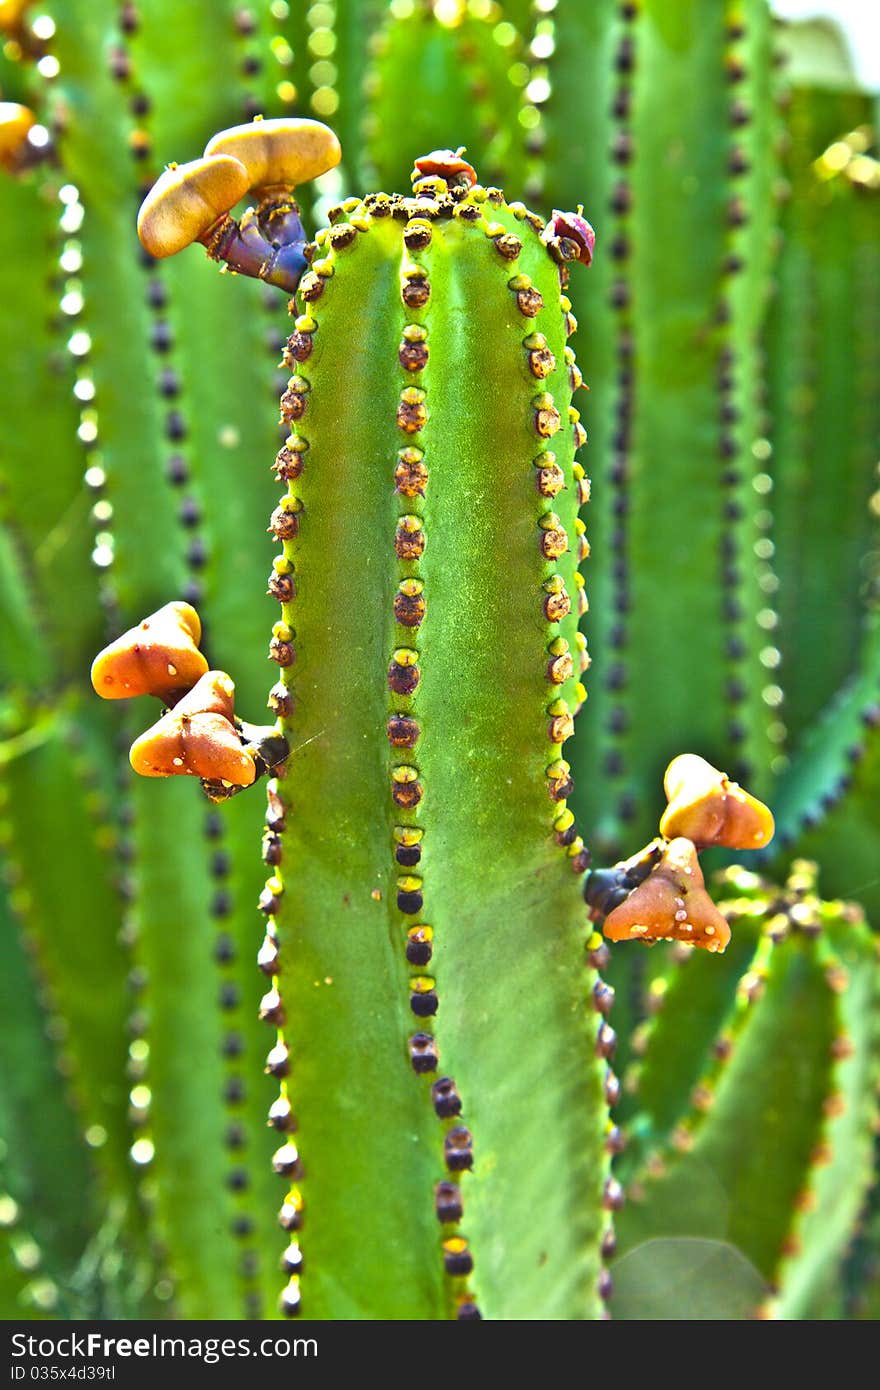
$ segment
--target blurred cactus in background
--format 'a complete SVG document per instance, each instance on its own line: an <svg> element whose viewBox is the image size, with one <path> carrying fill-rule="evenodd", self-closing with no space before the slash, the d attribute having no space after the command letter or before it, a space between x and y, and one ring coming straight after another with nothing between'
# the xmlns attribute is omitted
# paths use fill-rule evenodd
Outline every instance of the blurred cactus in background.
<svg viewBox="0 0 880 1390"><path fill-rule="evenodd" d="M3 1317L446 1318L848 1318L876 1316L880 1284L880 1211L875 1160L880 829L880 244L873 97L860 91L832 27L777 24L765 0L391 0L277 0L261 4L50 0L0 6L0 275L4 340L0 458L0 989L4 1062L0 1079L0 1308ZM240 275L228 284L198 249L157 261L137 242L137 209L166 164L197 159L213 135L254 117L307 116L337 132L342 161L297 191L312 261L289 320L280 289ZM746 868L707 850L710 888L733 936L723 956L676 945L600 944L581 895L584 870L622 858L656 833L663 768L685 748L726 770L774 808L778 835ZM286 779L212 806L189 781L133 777L125 750L153 719L94 699L87 671L97 649L171 602L197 606L204 627L188 687L207 680L220 719L260 718L269 686L290 747ZM484 190L429 212L427 236L370 191L408 194L414 156L464 145ZM519 397L545 422L572 414L524 508L514 487ZM573 270L556 313L559 268L546 249L555 209L582 206L598 232L595 266ZM355 437L368 441L353 473L307 462ZM434 827L416 854L421 771ZM548 640L553 700L528 665ZM412 436L437 454L430 492ZM407 761L418 717L436 736Z"/></svg>

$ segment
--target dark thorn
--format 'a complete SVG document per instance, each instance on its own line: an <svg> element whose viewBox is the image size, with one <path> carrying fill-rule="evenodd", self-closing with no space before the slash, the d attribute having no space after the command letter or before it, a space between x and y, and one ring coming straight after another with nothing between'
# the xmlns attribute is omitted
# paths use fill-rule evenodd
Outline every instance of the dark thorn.
<svg viewBox="0 0 880 1390"><path fill-rule="evenodd" d="M458 1305L456 1316L456 1320L482 1320L482 1315L476 1304L470 1301L465 1301Z"/></svg>
<svg viewBox="0 0 880 1390"><path fill-rule="evenodd" d="M447 1167L452 1171L462 1171L471 1169L473 1165L473 1141L469 1130L462 1126L458 1126L448 1131L444 1139L444 1156Z"/></svg>
<svg viewBox="0 0 880 1390"><path fill-rule="evenodd" d="M244 1084L242 1078L238 1076L232 1076L227 1081L224 1090L224 1098L227 1104L234 1105L243 1103L246 1094Z"/></svg>
<svg viewBox="0 0 880 1390"><path fill-rule="evenodd" d="M223 965L229 964L236 959L236 952L235 945L231 936L226 933L220 933L217 938L214 949L214 958L217 963Z"/></svg>
<svg viewBox="0 0 880 1390"><path fill-rule="evenodd" d="M432 989L422 993L413 992L410 996L410 1006L413 1014L420 1018L431 1017L437 1013L439 1006L439 1001L436 991Z"/></svg>
<svg viewBox="0 0 880 1390"><path fill-rule="evenodd" d="M432 1101L435 1111L439 1118L444 1119L451 1118L460 1114L462 1107L462 1102L454 1082L451 1078L445 1077L434 1082L431 1089Z"/></svg>
<svg viewBox="0 0 880 1390"><path fill-rule="evenodd" d="M418 1033L411 1036L408 1042L410 1061L414 1071L418 1074L422 1074L436 1071L439 1058L435 1039L430 1034Z"/></svg>
<svg viewBox="0 0 880 1390"><path fill-rule="evenodd" d="M440 1182L435 1185L435 1210L437 1218L442 1224L453 1224L461 1220L463 1215L463 1207L460 1189L457 1184L449 1182Z"/></svg>

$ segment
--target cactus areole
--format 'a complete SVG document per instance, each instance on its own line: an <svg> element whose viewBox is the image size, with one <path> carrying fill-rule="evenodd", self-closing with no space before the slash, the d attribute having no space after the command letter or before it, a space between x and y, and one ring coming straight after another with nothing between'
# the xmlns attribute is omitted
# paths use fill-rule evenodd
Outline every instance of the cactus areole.
<svg viewBox="0 0 880 1390"><path fill-rule="evenodd" d="M262 1015L275 1031L265 1065L280 1087L268 1120L276 1128L281 1226L297 1234L285 1258L281 1312L331 1318L585 1318L601 1316L620 1190L608 1167L619 1140L608 1111L620 1088L610 1067L615 1038L604 1019L608 994L598 975L608 952L594 926L612 909L637 925L613 935L682 936L678 921L638 928L641 898L681 906L664 839L596 880L585 912L582 880L590 858L566 804L573 784L563 750L583 700L587 655L577 622L586 605L580 565L590 552L579 513L589 487L576 453L586 437L574 396L582 382L568 341L577 326L566 294L569 261L590 262L595 237L581 210L544 220L481 182L459 148L416 159L411 195L379 193L342 202L312 242L303 241L291 184L291 143L275 121L269 142L257 124L215 137L202 160L170 170L148 197L139 225L155 255L197 239L235 268L297 291L284 358L291 375L280 406L289 433L273 464L284 490L268 524L278 546L268 585L280 608L267 651L278 672L268 698L278 726L255 733L233 716L231 678L213 670L137 742L132 762L150 775L197 772L217 799L269 775L264 854L270 870L259 904L266 926L258 961L268 980ZM244 180L269 202L233 222L229 203ZM693 844L676 839L675 865L697 866ZM713 924L696 932L696 944L725 944ZM493 981L502 981L506 1008L490 1008ZM233 166L256 149L258 172ZM302 275L284 253L294 244L302 255ZM125 671L144 661L116 651ZM306 131L310 160L322 138Z"/></svg>

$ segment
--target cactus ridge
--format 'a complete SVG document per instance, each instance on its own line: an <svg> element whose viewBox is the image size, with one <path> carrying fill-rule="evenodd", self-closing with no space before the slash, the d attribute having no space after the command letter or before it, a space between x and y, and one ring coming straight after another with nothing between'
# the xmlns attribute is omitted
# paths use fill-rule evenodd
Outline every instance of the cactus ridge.
<svg viewBox="0 0 880 1390"><path fill-rule="evenodd" d="M793 89L791 93L788 154L783 167L791 190L782 211L786 254L779 267L779 285L766 328L769 353L768 394L774 425L774 535L782 583L779 598L783 651L792 669L785 683L787 715L794 749L835 692L858 666L864 616L876 603L876 581L870 556L876 545L876 508L870 501L876 482L876 441L880 424L872 383L877 367L876 193L848 178L847 151L852 161L868 137L859 122L870 119L870 98L856 94ZM818 599L834 576L842 586L840 620L828 624ZM821 528L832 507L837 521L829 549L821 545ZM868 562L855 571L846 559L847 547L856 547ZM831 423L844 410L849 420L845 438L840 440ZM852 345L851 356L834 348L843 339ZM789 458L801 459L802 472L786 466ZM805 612L816 610L816 621L805 626ZM845 239L847 255L838 254Z"/></svg>
<svg viewBox="0 0 880 1390"><path fill-rule="evenodd" d="M751 1008L760 997L762 982L767 976L772 942L767 938L754 944L748 970L740 975L730 1009L717 1031L687 1096L676 1095L680 1108L668 1130L661 1134L652 1133L646 1170L636 1172L635 1183L663 1173L677 1154L687 1153L693 1146L711 1108L714 1098L738 1041L748 1024ZM640 1038L640 1047L654 1071L656 1067L652 1045L660 1052L656 1035L659 1031L658 1020L655 1016L653 1028L649 1025ZM663 1013L667 1006L666 994L677 973L684 977L694 969L689 954L684 948L678 972L659 977L667 987L663 992ZM643 1088L639 1083L639 1069L627 1079L629 1088L634 1091L637 1103L642 1100ZM634 1129L638 1129L638 1120L633 1120Z"/></svg>
<svg viewBox="0 0 880 1390"><path fill-rule="evenodd" d="M0 897L0 920L2 924L3 1004L7 1027L5 1048L9 1073L0 1100L4 1133L25 1134L31 1148L30 1163L22 1162L24 1145L5 1151L0 1166L0 1226L2 1230L2 1283L11 1306L22 1314L49 1314L64 1304L69 1265L76 1261L86 1233L94 1199L93 1180L82 1141L68 1107L56 1103L64 1085L57 1042L51 1042L41 1027L47 1019L54 1022L57 1036L59 1017L47 995L46 984L34 968L32 935L25 935L33 917L24 891L9 881L19 866L12 861L8 840L3 847L10 892ZM33 1199L59 1159L74 1182L88 1194L88 1206L63 1214L53 1231ZM34 1090L41 1102L33 1105ZM55 1097L56 1104L46 1103L49 1096Z"/></svg>
<svg viewBox="0 0 880 1390"><path fill-rule="evenodd" d="M0 453L0 476L4 563L18 572L9 578L26 599L44 637L44 661L51 646L54 657L39 676L34 672L36 688L68 678L77 666L76 649L95 635L90 582L82 583L89 550L79 458L71 458L58 441L73 437L74 411L65 374L59 369L64 360L64 329L77 305L75 298L64 298L61 308L46 263L53 272L66 247L59 221L61 206L53 191L14 187L0 234L0 251L10 270L4 278L3 356L7 366L0 392L10 425ZM31 319L33 343L41 367L35 371L15 348L15 324ZM23 672L39 653L20 651L9 669ZM42 249L46 262L31 259L36 248ZM68 575L68 583L58 585L58 573ZM28 622L22 611L22 636Z"/></svg>
<svg viewBox="0 0 880 1390"><path fill-rule="evenodd" d="M721 637L725 662L723 692L728 711L725 741L736 753L737 774L766 793L770 777L755 770L769 767L775 750L769 727L776 718L776 743L783 737L777 717L765 698L766 687L778 669L779 653L772 639L779 622L773 599L778 587L769 532L772 517L765 504L768 476L759 468L767 453L767 418L761 395L763 366L760 339L778 241L773 152L777 138L771 19L764 6L731 4L725 8L726 42L723 56L728 80L726 171L729 195L724 214L727 227L720 264L718 314L721 330L717 375L719 435L718 448L722 506L722 531L720 543Z"/></svg>
<svg viewBox="0 0 880 1390"><path fill-rule="evenodd" d="M877 730L880 721L876 694L880 686L880 621L873 615L865 629L861 668L806 733L794 759L780 778L778 797L780 835L785 846L795 843L803 832L814 828L845 796L852 784L854 771L871 753L878 741Z"/></svg>
<svg viewBox="0 0 880 1390"><path fill-rule="evenodd" d="M83 1119L83 1129L95 1128L95 1155L111 1192L127 1185L123 1155L117 1149L122 1098L118 1073L121 1065L122 1017L119 999L104 1001L105 1016L90 1002L91 980L108 969L118 972L115 932L116 902L106 857L110 834L100 792L81 781L87 750L75 748L74 739L82 745L89 721L78 702L70 701L44 726L42 738L26 758L11 758L3 767L3 798L7 812L14 803L16 818L6 820L5 832L9 879L21 885L10 895L22 918L54 1017L65 1018L63 1064ZM64 820L64 807L72 803L82 808L75 834L69 834L52 874L42 873L39 866L47 843ZM94 897L68 910L66 903L78 866ZM76 948L70 949L59 939L56 924L59 919L80 922ZM119 1034L117 1054L104 1055L104 1038L107 1025ZM86 929L97 911L104 928L101 934Z"/></svg>
<svg viewBox="0 0 880 1390"><path fill-rule="evenodd" d="M575 746L588 771L576 800L597 850L618 853L622 825L648 828L624 769L639 777L647 756L658 761L655 726L678 727L706 751L713 745L736 776L767 766L781 732L778 712L765 700L772 643L758 622L774 623L772 556L763 466L751 447L765 437L758 336L775 242L773 75L767 10L758 5L720 7L700 30L652 5L593 14L585 38L592 57L613 53L580 119L609 152L603 170L591 168L589 146L576 147L571 168L543 162L547 193L555 199L577 176L593 207L604 207L609 265L574 290L575 308L618 339L615 355L600 343L585 360L593 391L591 417L598 486L594 528L597 549L615 558L595 579L585 627L602 670ZM659 624L651 619L659 594L670 612L682 603L693 620L699 707L651 710L651 731L641 726L644 704L633 672L663 669ZM572 98L565 60L560 57L541 116L548 151L560 140L559 101ZM662 460L681 459L693 449L686 495L664 488ZM551 16L557 53L564 54L581 19L560 7ZM682 418L666 408L669 389L692 393L686 440L675 438ZM682 100L654 108L662 84L682 78ZM712 568L715 592L690 590L687 577ZM590 794L610 777L620 789L613 801ZM699 239L701 287L697 288L688 249ZM661 228L653 214L662 202L651 186L656 177L667 191ZM695 86L687 75L705 64L706 80ZM680 569L667 563L680 545L683 564ZM701 520L687 520L691 503Z"/></svg>
<svg viewBox="0 0 880 1390"><path fill-rule="evenodd" d="M396 16L392 10L373 37L364 87L369 98L362 117L363 173L368 187L399 187L408 174L408 159L394 133L401 89L411 94L408 147L427 150L459 144L479 153L486 180L503 180L518 193L514 154L520 93L511 76L520 56L523 38L514 26L500 18L500 11L464 3L439 18L431 0L418 0L408 16Z"/></svg>
<svg viewBox="0 0 880 1390"><path fill-rule="evenodd" d="M617 123L613 147L616 180L608 196L609 255L613 263L612 280L606 287L612 342L610 370L615 374L614 414L610 422L613 463L608 472L605 514L605 540L612 563L614 592L605 596L613 612L602 684L607 704L599 707L607 737L601 768L608 785L608 799L624 822L632 819L633 801L625 790L628 771L625 735L630 724L628 712L629 651L632 641L629 594L631 537L629 486L632 466L634 406L639 392L638 368L634 353L634 328L639 304L633 300L629 263L632 226L632 191L627 168L633 147L632 114L633 72L636 59L636 43L632 14L626 14L618 30L615 43L613 67L616 76L612 109ZM591 640L590 625L593 620L588 611L586 628Z"/></svg>

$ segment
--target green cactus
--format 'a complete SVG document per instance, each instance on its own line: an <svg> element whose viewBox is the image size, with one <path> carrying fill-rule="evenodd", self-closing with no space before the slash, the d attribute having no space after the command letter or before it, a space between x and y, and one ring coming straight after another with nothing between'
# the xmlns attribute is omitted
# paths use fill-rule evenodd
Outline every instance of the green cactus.
<svg viewBox="0 0 880 1390"><path fill-rule="evenodd" d="M258 6L55 0L20 20L1 55L0 98L30 106L49 134L25 140L0 188L0 280L9 336L0 388L8 428L0 454L0 949L10 1067L0 1081L0 1295L4 1316L80 1317L589 1318L609 1309L615 1317L866 1317L876 1302L877 1226L869 1143L876 1090L875 951L857 906L823 901L799 855L818 861L820 891L877 908L876 412L877 180L869 105L821 34L774 30L765 0L658 3L272 3ZM313 260L290 325L277 290L240 277L230 286L196 253L156 262L138 248L134 213L165 162L195 155L218 128L291 111L330 123L342 139L342 164L301 190ZM266 699L266 639L282 669L271 699L291 752L264 814L258 789L209 808L192 785L134 778L121 752L151 719L95 703L84 675L100 643L175 598L198 604L211 666L233 672L237 712L254 718ZM717 892L734 934L726 955L600 945L581 898L588 843L600 865L654 834L663 764L685 747L742 776L773 805L781 832L760 866L786 888L731 868ZM567 283L589 395L579 392L542 217L583 202L600 235L596 266ZM480 174L544 216L493 193L426 187L424 205L368 192L404 188L414 153L464 142ZM573 456L585 424L593 492L579 585L581 467ZM577 629L580 594L595 675L572 738L584 641ZM833 71L836 91L817 90L815 70ZM789 94L773 54L789 51Z"/></svg>
<svg viewBox="0 0 880 1390"><path fill-rule="evenodd" d="M741 869L726 871L722 902L733 927L737 950L704 989L698 977L712 961L694 957L677 963L654 992L656 1013L641 1039L639 1063L625 1083L635 1097L629 1130L634 1139L622 1169L634 1198L618 1221L620 1283L615 1316L690 1316L677 1286L678 1311L651 1271L659 1242L682 1278L689 1238L708 1240L746 1257L752 1268L727 1291L722 1280L703 1279L704 1316L726 1316L718 1301L760 1293L767 1302L760 1315L798 1319L818 1316L834 1287L835 1273L870 1183L877 1074L876 944L858 908L818 899L814 866L798 860L783 894ZM691 1044L683 1058L682 1031Z"/></svg>

